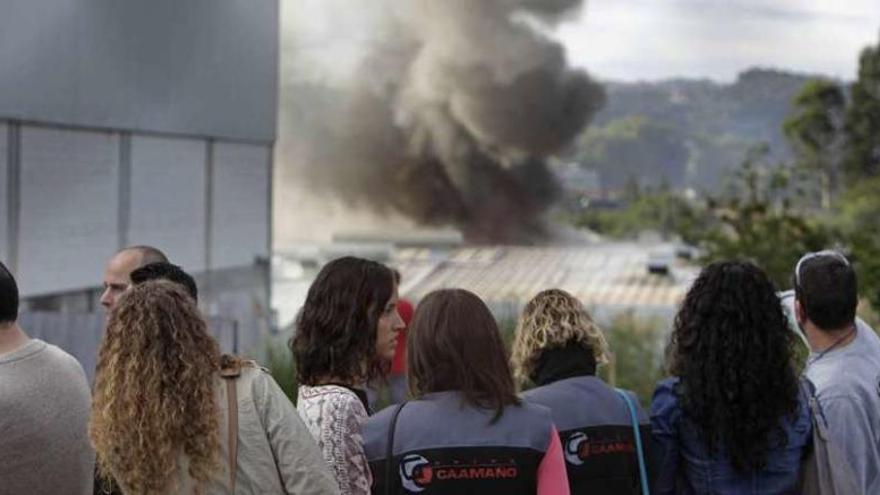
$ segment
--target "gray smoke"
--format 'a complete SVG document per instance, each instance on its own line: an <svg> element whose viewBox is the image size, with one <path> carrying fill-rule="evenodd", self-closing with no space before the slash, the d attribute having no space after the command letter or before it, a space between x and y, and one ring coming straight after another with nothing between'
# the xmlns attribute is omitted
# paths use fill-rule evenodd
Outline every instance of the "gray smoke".
<svg viewBox="0 0 880 495"><path fill-rule="evenodd" d="M409 0L405 2L373 3L388 12L363 43L365 52L346 84L298 80L285 83L282 117L281 161L314 189L378 211L396 211L427 225L457 225L471 241L528 241L543 232L541 214L556 198L558 188L544 160L568 145L603 103L603 91L583 71L568 69L563 48L541 31L580 8L581 0Z"/></svg>

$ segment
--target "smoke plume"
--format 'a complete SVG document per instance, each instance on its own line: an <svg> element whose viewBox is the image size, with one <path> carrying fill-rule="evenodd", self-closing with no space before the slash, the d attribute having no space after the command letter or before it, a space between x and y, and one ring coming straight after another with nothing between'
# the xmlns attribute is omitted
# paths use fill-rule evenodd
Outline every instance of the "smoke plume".
<svg viewBox="0 0 880 495"><path fill-rule="evenodd" d="M300 70L282 74L282 110L279 160L287 177L307 183L312 190L339 198L356 207L403 214L424 225L456 225L470 241L529 242L543 232L541 215L557 196L558 187L544 160L566 147L604 102L603 90L583 72L567 67L564 49L543 31L580 8L581 0L409 0L405 2L369 2L374 10L366 33L358 33L346 19L329 16L331 32L354 37L354 50L333 50L333 43L285 46L282 58L291 57L289 65L297 65L297 55L309 50L313 58L300 57ZM324 74L322 81L302 76L307 72ZM315 69L318 64L329 68L324 72ZM345 75L331 77L334 70Z"/></svg>

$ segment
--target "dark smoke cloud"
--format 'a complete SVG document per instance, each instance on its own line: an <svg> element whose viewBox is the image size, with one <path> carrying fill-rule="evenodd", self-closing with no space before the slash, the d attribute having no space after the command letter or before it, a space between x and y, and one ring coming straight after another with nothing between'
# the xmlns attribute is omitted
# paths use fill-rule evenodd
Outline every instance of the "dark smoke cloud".
<svg viewBox="0 0 880 495"><path fill-rule="evenodd" d="M285 90L288 97L282 103L289 125L281 139L281 159L315 190L337 196L355 206L399 212L425 225L457 225L470 241L530 241L543 232L541 214L555 198L558 188L544 160L570 143L604 102L602 89L583 72L567 68L563 48L540 32L539 25L554 22L580 7L580 0L412 0L388 3L388 20L370 45L349 85L298 82Z"/></svg>

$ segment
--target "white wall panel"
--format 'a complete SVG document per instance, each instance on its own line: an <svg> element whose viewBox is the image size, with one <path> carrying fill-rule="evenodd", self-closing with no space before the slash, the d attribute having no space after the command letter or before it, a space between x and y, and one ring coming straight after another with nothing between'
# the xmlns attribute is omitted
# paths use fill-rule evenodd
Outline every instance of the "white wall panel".
<svg viewBox="0 0 880 495"><path fill-rule="evenodd" d="M21 130L21 203L18 280L23 295L44 294L99 285L106 259L116 250L118 241L117 227L119 140L118 134L43 128L23 126Z"/></svg>
<svg viewBox="0 0 880 495"><path fill-rule="evenodd" d="M205 253L206 209L206 143L200 140L134 136L131 140L131 195L130 220L127 241L129 245L144 244L156 246L164 251L174 263L181 265L188 271L203 271L206 265Z"/></svg>
<svg viewBox="0 0 880 495"><path fill-rule="evenodd" d="M267 141L274 138L278 71L278 0L3 0L0 12L0 116L73 125L133 129Z"/></svg>
<svg viewBox="0 0 880 495"><path fill-rule="evenodd" d="M269 217L268 205L270 162L270 148L261 146L225 143L215 143L214 148L213 170L214 174L212 203L213 213L212 219L211 260L212 268L219 268L252 264L256 256L268 256L268 241Z"/></svg>
<svg viewBox="0 0 880 495"><path fill-rule="evenodd" d="M0 121L0 261L8 265L9 263L9 255L7 251L7 242L9 238L7 218L8 220L7 198L7 185L8 167L7 163L8 153L7 141L8 137L7 125Z"/></svg>

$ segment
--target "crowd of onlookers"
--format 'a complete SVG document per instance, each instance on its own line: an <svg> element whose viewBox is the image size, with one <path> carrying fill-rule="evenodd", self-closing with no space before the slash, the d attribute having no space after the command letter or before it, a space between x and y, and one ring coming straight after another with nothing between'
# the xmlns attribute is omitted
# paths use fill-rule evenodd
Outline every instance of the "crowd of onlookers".
<svg viewBox="0 0 880 495"><path fill-rule="evenodd" d="M772 282L758 266L738 260L706 265L686 293L675 318L666 351L668 377L657 384L649 412L642 409L635 395L607 384L596 372L614 355L603 334L579 299L555 287L538 293L523 307L509 354L493 314L476 294L456 287L432 292L413 305L398 296L399 274L381 263L348 256L325 264L310 287L289 344L299 385L295 407L265 368L253 361L222 354L197 306L198 289L192 278L154 247L138 246L121 250L107 264L101 301L108 313L93 385L77 361L59 348L29 337L17 324L18 290L12 274L0 262L0 494L178 493L317 494L726 494L880 494L880 338L856 313L858 298L855 271L843 254L831 250L804 255L793 268L793 328ZM393 405L379 411L371 410L377 388L390 388ZM811 351L802 373L797 365L798 331Z"/></svg>

